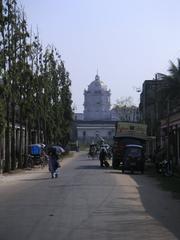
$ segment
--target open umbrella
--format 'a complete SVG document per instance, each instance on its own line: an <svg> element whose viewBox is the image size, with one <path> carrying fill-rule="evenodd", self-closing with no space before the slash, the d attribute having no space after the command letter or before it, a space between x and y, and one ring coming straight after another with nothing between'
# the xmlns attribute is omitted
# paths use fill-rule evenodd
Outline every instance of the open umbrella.
<svg viewBox="0 0 180 240"><path fill-rule="evenodd" d="M65 151L61 146L57 145L54 145L50 147L51 152L52 151L56 151L55 152L60 154L65 152Z"/></svg>

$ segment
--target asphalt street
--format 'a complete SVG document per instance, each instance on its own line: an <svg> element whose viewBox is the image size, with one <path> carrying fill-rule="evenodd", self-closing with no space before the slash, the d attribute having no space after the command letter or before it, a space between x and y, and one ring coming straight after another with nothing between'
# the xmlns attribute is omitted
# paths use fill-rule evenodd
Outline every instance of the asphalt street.
<svg viewBox="0 0 180 240"><path fill-rule="evenodd" d="M92 160L87 157L87 153L84 152L74 153L74 157L66 158L62 161L59 177L56 179L51 179L47 168L32 170L28 170L22 173L0 177L0 240L79 240L83 239L88 240L141 240L171 240L180 239L180 201L173 199L170 193L162 191L158 186L156 181L146 175L136 174L122 174L118 171L111 168L100 168L98 159Z"/></svg>

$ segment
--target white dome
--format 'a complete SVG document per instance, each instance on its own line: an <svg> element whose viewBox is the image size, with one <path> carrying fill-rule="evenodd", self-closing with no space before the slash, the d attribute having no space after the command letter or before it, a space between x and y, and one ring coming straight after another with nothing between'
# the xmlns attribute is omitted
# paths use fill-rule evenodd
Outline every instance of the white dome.
<svg viewBox="0 0 180 240"><path fill-rule="evenodd" d="M99 76L98 73L95 77L95 80L88 85L88 89L84 91L84 97L85 95L84 104L84 119L87 120L109 120L110 118L110 94L111 96L110 90L108 90L106 85L101 81Z"/></svg>
<svg viewBox="0 0 180 240"><path fill-rule="evenodd" d="M95 79L93 82L92 81L88 87L88 90L91 91L95 91L100 90L107 91L107 86L102 82L104 81L100 81L100 77L97 75L96 74Z"/></svg>

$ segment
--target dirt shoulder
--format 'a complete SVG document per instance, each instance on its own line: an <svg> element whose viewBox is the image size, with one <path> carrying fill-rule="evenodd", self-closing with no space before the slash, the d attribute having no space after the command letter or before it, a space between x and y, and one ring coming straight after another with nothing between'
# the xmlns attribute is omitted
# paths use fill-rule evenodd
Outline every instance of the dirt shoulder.
<svg viewBox="0 0 180 240"><path fill-rule="evenodd" d="M151 216L157 220L177 237L177 239L180 239L180 229L179 225L180 221L180 199L177 199L173 197L173 192L169 191L165 191L160 184L160 183L157 178L151 176L145 175L142 178L141 175L132 175L132 178L136 181L138 185L138 189L141 199L142 202L145 209Z"/></svg>
<svg viewBox="0 0 180 240"><path fill-rule="evenodd" d="M23 178L23 179L27 178L27 179L32 177L32 175L40 175L45 173L49 173L48 168L48 166L43 167L43 168L40 166L35 166L34 168L18 169L11 171L8 173L6 173L0 174L0 184L17 181ZM60 163L63 168L64 164L65 166L67 161L72 159L76 156L77 156L84 153L82 152L75 152L73 151L66 155L60 158Z"/></svg>

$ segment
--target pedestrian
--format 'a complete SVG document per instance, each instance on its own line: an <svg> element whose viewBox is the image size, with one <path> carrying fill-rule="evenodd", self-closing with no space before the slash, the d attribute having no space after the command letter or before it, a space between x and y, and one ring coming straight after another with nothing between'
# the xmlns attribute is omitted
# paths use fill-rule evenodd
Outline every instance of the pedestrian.
<svg viewBox="0 0 180 240"><path fill-rule="evenodd" d="M156 153L155 161L156 169L157 173L161 173L162 170L161 167L163 161L166 157L166 149L164 148L159 148L157 152Z"/></svg>
<svg viewBox="0 0 180 240"><path fill-rule="evenodd" d="M50 149L48 153L48 162L49 170L51 174L52 179L53 178L57 178L58 176L58 168L60 168L60 165L58 160L58 156L56 152L56 149Z"/></svg>
<svg viewBox="0 0 180 240"><path fill-rule="evenodd" d="M103 167L104 165L104 163L107 157L107 152L105 148L106 147L102 147L99 154L100 166Z"/></svg>

